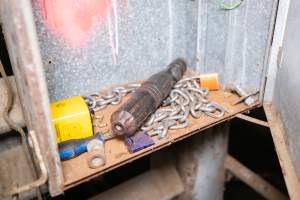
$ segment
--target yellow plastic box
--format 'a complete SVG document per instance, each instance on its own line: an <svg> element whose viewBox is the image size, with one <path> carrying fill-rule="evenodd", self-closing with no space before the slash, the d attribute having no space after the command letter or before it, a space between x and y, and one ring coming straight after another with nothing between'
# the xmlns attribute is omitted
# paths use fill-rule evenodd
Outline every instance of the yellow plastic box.
<svg viewBox="0 0 300 200"><path fill-rule="evenodd" d="M52 120L53 124L56 134L56 139L57 143L72 139L79 139L89 137L93 135L93 131L90 113L88 108L84 100L81 96L76 96L74 97L55 102L51 104Z"/></svg>

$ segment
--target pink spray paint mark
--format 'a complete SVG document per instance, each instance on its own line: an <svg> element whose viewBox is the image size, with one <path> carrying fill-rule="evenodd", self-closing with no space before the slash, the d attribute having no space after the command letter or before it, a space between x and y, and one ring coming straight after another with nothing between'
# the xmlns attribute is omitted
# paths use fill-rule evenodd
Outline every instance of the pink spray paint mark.
<svg viewBox="0 0 300 200"><path fill-rule="evenodd" d="M117 57L119 53L119 20L117 0L39 0L41 12L46 24L51 31L56 35L63 38L66 43L73 48L79 47L85 44L89 39L92 31L97 24L107 23L108 32L112 55L112 60L113 64L117 64ZM128 0L122 0L125 4L126 30L126 39L127 41L128 27Z"/></svg>
<svg viewBox="0 0 300 200"><path fill-rule="evenodd" d="M95 25L106 21L108 13L110 8L111 0L39 0L42 15L48 27L54 34L62 37L71 47L75 48L81 46L88 40L93 29Z"/></svg>

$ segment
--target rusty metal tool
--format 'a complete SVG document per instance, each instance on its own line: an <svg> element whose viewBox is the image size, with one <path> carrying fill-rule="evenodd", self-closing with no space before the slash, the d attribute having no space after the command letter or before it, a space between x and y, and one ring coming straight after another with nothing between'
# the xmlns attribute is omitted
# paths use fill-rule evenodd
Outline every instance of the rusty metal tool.
<svg viewBox="0 0 300 200"><path fill-rule="evenodd" d="M245 96L241 96L238 100L233 103L232 104L232 105L236 105L242 102L245 102L248 106L252 105L252 99L249 105L249 99L247 102L246 99L252 96L254 96L258 94L260 92L258 91L254 91L256 92L249 93L249 94Z"/></svg>
<svg viewBox="0 0 300 200"><path fill-rule="evenodd" d="M153 75L138 88L133 94L130 99L126 102L116 111L112 114L111 119L111 125L113 133L117 135L130 135L134 134L147 118L153 112L160 106L162 102L169 94L176 82L180 80L184 73L186 69L186 63L181 59L177 59L170 64L169 64L168 68L160 72Z"/></svg>

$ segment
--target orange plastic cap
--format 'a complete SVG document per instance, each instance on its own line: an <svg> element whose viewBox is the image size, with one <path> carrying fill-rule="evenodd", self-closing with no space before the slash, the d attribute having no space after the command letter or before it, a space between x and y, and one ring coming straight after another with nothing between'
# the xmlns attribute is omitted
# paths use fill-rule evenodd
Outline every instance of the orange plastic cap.
<svg viewBox="0 0 300 200"><path fill-rule="evenodd" d="M220 88L219 77L218 73L211 73L209 74L204 74L200 75L200 86L203 87L208 88L210 90L219 90Z"/></svg>

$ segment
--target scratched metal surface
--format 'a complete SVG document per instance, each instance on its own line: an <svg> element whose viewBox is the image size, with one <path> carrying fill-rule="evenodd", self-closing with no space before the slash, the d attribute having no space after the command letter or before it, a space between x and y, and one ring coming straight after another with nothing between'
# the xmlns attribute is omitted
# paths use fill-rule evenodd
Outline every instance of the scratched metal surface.
<svg viewBox="0 0 300 200"><path fill-rule="evenodd" d="M116 3L116 12L111 11L111 23L107 20L99 25L92 31L91 36L85 45L78 48L71 48L64 44L63 40L52 33L47 26L39 10L38 0L33 1L34 12L47 81L51 101L98 90L111 84L122 83L146 78L150 75L162 69L172 60L178 57L185 58L191 68L196 69L201 72L220 72L222 84L234 81L241 83L250 90L259 90L266 54L268 36L273 0L259 1L261 0L244 1L240 7L231 11L225 11L220 9L219 1L203 0L150 0L110 0ZM118 16L116 23L114 16ZM111 30L111 38L108 31Z"/></svg>
<svg viewBox="0 0 300 200"><path fill-rule="evenodd" d="M284 41L283 40L282 59L281 64L279 64L277 74L273 100L274 104L279 112L282 121L284 126L288 145L298 178L300 180L300 150L299 152L300 144L300 127L299 123L300 119L300 97L299 92L300 76L300 72L299 68L300 62L299 52L300 48L300 37L299 39L300 29L299 25L300 21L300 2L296 0L291 0L289 12L287 22Z"/></svg>

